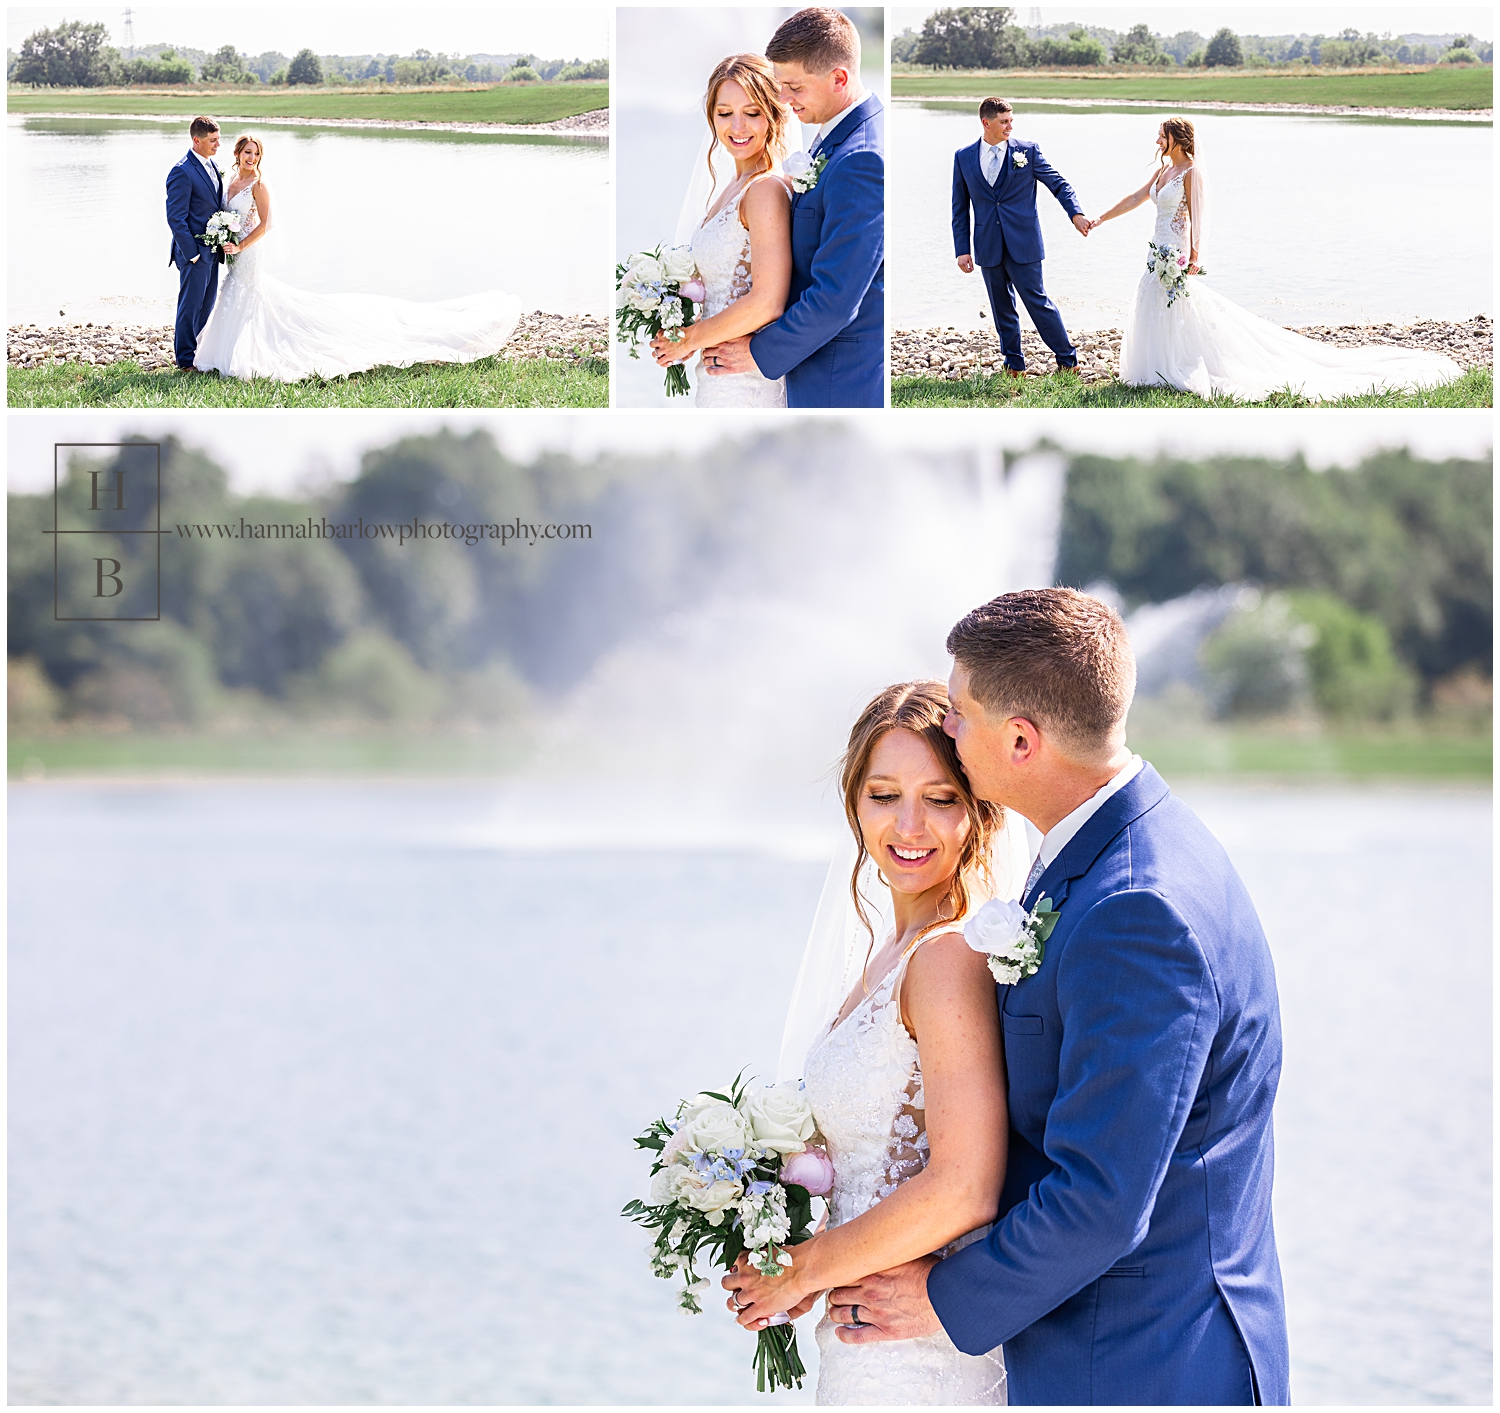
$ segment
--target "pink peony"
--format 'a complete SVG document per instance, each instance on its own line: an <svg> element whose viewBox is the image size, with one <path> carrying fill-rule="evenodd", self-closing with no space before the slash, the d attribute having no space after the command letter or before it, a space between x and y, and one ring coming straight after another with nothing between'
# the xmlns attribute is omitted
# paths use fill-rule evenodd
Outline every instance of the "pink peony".
<svg viewBox="0 0 1500 1413"><path fill-rule="evenodd" d="M672 1136L667 1142L661 1154L661 1162L668 1164L672 1163L679 1153L685 1149L688 1137L687 1126L683 1125Z"/></svg>
<svg viewBox="0 0 1500 1413"><path fill-rule="evenodd" d="M808 1148L802 1152L789 1156L784 1162L780 1171L780 1179L783 1184L793 1184L802 1186L812 1195L825 1195L831 1190L834 1179L834 1167L826 1152L817 1148Z"/></svg>
<svg viewBox="0 0 1500 1413"><path fill-rule="evenodd" d="M706 288L703 282L697 279L690 279L681 283L679 287L679 294L695 303L706 303Z"/></svg>

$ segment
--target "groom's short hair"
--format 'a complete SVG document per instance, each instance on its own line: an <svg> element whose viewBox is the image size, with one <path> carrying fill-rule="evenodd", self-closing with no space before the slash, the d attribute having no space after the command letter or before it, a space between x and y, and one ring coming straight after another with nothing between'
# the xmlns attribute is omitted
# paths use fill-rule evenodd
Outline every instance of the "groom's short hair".
<svg viewBox="0 0 1500 1413"><path fill-rule="evenodd" d="M212 119L204 116L194 117L190 127L190 136L194 139L199 139L219 130L219 125Z"/></svg>
<svg viewBox="0 0 1500 1413"><path fill-rule="evenodd" d="M797 12L780 25L766 46L765 55L772 63L795 63L811 75L825 75L837 67L845 67L857 75L860 65L861 47L858 32L854 24L836 8L810 7Z"/></svg>
<svg viewBox="0 0 1500 1413"><path fill-rule="evenodd" d="M1135 691L1135 662L1125 625L1117 612L1099 599L1066 587L1005 593L969 613L949 633L946 648L967 675L969 692L993 720L1021 716L1058 738L1064 753L1084 760L1107 752L1127 715Z"/></svg>
<svg viewBox="0 0 1500 1413"><path fill-rule="evenodd" d="M982 121L987 121L995 118L1004 113L1013 112L1012 105L1004 99L993 97L988 97L981 102L979 109L979 116Z"/></svg>

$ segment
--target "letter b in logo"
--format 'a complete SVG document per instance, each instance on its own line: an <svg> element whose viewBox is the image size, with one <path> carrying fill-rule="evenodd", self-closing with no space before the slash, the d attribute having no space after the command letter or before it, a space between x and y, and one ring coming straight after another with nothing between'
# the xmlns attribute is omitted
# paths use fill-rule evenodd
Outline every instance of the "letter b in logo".
<svg viewBox="0 0 1500 1413"><path fill-rule="evenodd" d="M160 620L160 448L152 443L58 444L54 450L54 618L58 621L155 621Z"/></svg>

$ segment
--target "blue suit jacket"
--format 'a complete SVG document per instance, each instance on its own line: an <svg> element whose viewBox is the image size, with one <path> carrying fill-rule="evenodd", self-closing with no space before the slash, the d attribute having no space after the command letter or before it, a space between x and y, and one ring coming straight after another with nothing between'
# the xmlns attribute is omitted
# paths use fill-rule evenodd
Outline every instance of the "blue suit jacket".
<svg viewBox="0 0 1500 1413"><path fill-rule="evenodd" d="M1004 164L993 187L984 179L981 168L981 141L959 150L954 157L952 200L952 225L956 257L971 253L978 266L1000 266L1007 253L1012 261L1024 264L1040 262L1046 256L1036 208L1036 189L1039 181L1050 190L1070 217L1083 214L1070 185L1046 160L1036 143L1007 139ZM971 248L970 207L973 211L973 239Z"/></svg>
<svg viewBox="0 0 1500 1413"><path fill-rule="evenodd" d="M881 383L879 401L883 401L884 311L883 302L884 206L884 113L879 97L870 93L816 151L829 159L813 189L793 195L791 212L793 267L788 306L782 317L752 336L750 351L761 372L769 378L788 376L789 402L806 406L796 397L797 368L836 339L871 344Z"/></svg>
<svg viewBox="0 0 1500 1413"><path fill-rule="evenodd" d="M166 215L173 239L168 261L182 269L196 257L203 255L212 248L196 238L205 232L207 220L221 208L220 193L192 149L169 170L166 181Z"/></svg>
<svg viewBox="0 0 1500 1413"><path fill-rule="evenodd" d="M933 1267L927 1289L953 1342L972 1354L1004 1344L1012 1404L1200 1404L1288 1402L1288 1357L1281 1279L1271 1219L1273 1105L1282 1061L1279 1010L1271 956L1251 900L1220 845L1148 765L1079 829L1024 901L1050 896L1061 912L1036 975L1000 991L1013 1147L999 1219L988 1236Z"/></svg>

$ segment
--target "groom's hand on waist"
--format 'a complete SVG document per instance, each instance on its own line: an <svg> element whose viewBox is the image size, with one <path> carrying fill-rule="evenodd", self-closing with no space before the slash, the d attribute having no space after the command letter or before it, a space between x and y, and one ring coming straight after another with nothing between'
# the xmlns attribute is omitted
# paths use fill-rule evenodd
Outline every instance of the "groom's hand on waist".
<svg viewBox="0 0 1500 1413"><path fill-rule="evenodd" d="M956 262L959 269L965 274L972 273L975 267L973 259L971 254L965 254L957 257Z"/></svg>
<svg viewBox="0 0 1500 1413"><path fill-rule="evenodd" d="M711 375L722 375L746 373L757 371L757 366L751 354L749 336L742 336L731 340L705 348L703 354L705 369Z"/></svg>
<svg viewBox="0 0 1500 1413"><path fill-rule="evenodd" d="M915 1338L938 1333L942 1327L927 1295L927 1278L937 1258L924 1257L828 1292L829 1315L837 1326L836 1337L849 1345Z"/></svg>

